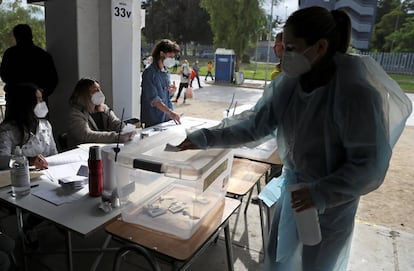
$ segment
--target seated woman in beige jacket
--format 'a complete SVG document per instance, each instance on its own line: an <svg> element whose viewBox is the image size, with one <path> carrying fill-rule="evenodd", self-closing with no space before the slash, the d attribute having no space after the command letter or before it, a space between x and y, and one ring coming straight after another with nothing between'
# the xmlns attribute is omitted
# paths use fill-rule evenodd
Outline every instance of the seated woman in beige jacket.
<svg viewBox="0 0 414 271"><path fill-rule="evenodd" d="M71 112L70 110L69 120L68 143L69 147L73 147L83 143L115 143L118 139L118 131L124 127L125 123L121 123L121 121L109 107L105 103L105 97L100 88L99 82L96 80L88 78L83 78L78 81L70 98ZM120 135L120 142L125 142L131 139L134 135L135 131L126 133Z"/></svg>

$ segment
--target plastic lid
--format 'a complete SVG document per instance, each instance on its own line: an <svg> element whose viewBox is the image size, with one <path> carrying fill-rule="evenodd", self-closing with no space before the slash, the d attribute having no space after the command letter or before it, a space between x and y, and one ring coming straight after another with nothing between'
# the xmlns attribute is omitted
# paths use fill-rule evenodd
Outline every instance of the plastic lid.
<svg viewBox="0 0 414 271"><path fill-rule="evenodd" d="M185 127L177 126L176 128L167 130L151 136L139 141L127 144L123 147L118 155L117 164L132 168L136 168L159 173L163 173L167 176L177 177L188 180L196 180L213 166L227 155L232 155L232 149L226 149L214 148L206 150L191 150L176 152L165 151L165 147L167 143L175 146L182 142L186 137Z"/></svg>
<svg viewBox="0 0 414 271"><path fill-rule="evenodd" d="M89 160L100 160L102 159L101 156L100 146L91 146L89 149Z"/></svg>

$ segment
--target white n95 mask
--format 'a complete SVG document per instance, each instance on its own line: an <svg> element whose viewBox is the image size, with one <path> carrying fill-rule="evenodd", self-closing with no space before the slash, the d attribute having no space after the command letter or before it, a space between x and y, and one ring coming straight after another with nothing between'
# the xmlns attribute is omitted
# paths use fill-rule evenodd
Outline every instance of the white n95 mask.
<svg viewBox="0 0 414 271"><path fill-rule="evenodd" d="M34 108L34 114L35 114L37 118L45 118L48 112L48 108L45 102L43 101L44 102L37 103L35 107Z"/></svg>
<svg viewBox="0 0 414 271"><path fill-rule="evenodd" d="M303 55L312 47L309 47L309 48L302 52L303 53L299 53L292 51L284 51L282 58L281 67L282 71L289 77L295 78L300 76L311 70L311 62Z"/></svg>
<svg viewBox="0 0 414 271"><path fill-rule="evenodd" d="M163 65L168 68L170 68L174 66L175 64L175 59L170 57L166 58L163 61Z"/></svg>
<svg viewBox="0 0 414 271"><path fill-rule="evenodd" d="M96 92L92 95L91 100L94 105L99 105L104 103L105 101L105 95L101 92L103 91L98 91Z"/></svg>

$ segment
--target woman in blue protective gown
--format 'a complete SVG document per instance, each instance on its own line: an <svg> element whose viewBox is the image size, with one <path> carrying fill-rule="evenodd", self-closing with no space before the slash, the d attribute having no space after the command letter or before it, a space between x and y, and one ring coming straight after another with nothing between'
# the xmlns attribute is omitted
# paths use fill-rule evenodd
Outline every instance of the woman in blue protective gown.
<svg viewBox="0 0 414 271"><path fill-rule="evenodd" d="M275 135L278 145L278 152L284 165L282 175L276 179L282 192L277 201L269 239L265 253L264 271L346 271L355 218L360 196L369 193L381 185L388 168L393 146L404 128L406 119L411 111L411 103L395 82L371 58L345 54L350 41L351 25L348 15L340 10L329 11L321 7L309 7L295 12L288 19L284 27L283 44L282 74L276 78L252 110L247 111L212 128L193 131L178 147L183 150L217 147L233 147L261 139L269 135ZM322 239L316 246L303 245L297 235L294 214L311 207L317 207ZM305 187L294 192L288 192L285 187L296 183L304 183Z"/></svg>

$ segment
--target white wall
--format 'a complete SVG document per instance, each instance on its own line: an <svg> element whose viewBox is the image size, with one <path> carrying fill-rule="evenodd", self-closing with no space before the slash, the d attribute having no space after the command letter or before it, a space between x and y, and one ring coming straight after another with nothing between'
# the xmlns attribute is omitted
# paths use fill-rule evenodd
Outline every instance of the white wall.
<svg viewBox="0 0 414 271"><path fill-rule="evenodd" d="M140 32L140 2L135 0L112 0L112 7L111 11L112 23L112 83L114 96L113 99L114 110L120 117L123 109L125 109L125 118L138 117L140 110L139 106L140 64Z"/></svg>

